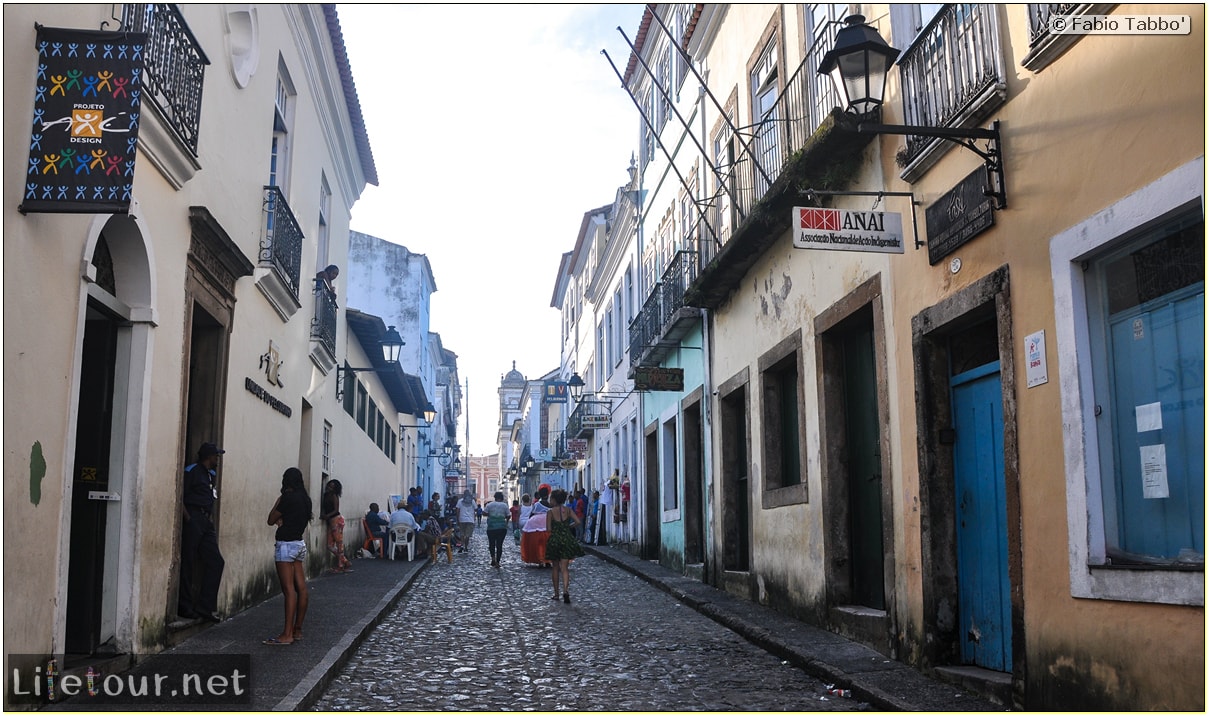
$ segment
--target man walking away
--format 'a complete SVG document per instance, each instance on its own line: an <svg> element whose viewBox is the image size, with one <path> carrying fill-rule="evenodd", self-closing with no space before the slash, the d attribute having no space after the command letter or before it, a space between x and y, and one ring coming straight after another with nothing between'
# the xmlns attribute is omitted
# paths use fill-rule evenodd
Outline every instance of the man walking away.
<svg viewBox="0 0 1209 716"><path fill-rule="evenodd" d="M178 615L190 619L200 618L215 623L222 621L216 614L218 593L225 562L220 552L213 517L217 494L215 483L215 470L219 462L219 456L226 451L207 441L199 449L197 462L187 466L184 471L181 554L178 602ZM200 588L195 599L193 580L198 564L201 572Z"/></svg>
<svg viewBox="0 0 1209 716"><path fill-rule="evenodd" d="M457 504L457 519L461 537L462 545L458 552L463 553L468 552L470 541L475 529L475 522L476 504L471 491L467 489Z"/></svg>
<svg viewBox="0 0 1209 716"><path fill-rule="evenodd" d="M494 501L487 504L483 511L487 518L487 534L492 567L499 568L502 557L503 544L511 517L511 512L505 501L503 492L498 491L494 493Z"/></svg>

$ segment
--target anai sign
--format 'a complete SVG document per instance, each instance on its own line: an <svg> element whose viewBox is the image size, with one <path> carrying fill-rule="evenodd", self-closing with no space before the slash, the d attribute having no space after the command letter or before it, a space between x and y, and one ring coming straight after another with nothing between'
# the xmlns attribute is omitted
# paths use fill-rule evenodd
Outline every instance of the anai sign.
<svg viewBox="0 0 1209 716"><path fill-rule="evenodd" d="M794 207L793 212L794 248L842 250L887 253L904 253L904 248L901 214L875 211L865 212L834 209Z"/></svg>

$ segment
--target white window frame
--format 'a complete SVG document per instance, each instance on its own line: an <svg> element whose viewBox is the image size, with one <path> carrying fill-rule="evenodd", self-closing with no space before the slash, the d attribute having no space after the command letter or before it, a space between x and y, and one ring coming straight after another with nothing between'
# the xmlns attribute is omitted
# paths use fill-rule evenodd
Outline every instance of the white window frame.
<svg viewBox="0 0 1209 716"><path fill-rule="evenodd" d="M1051 278L1054 289L1056 346L1060 377L1065 467L1069 565L1071 594L1078 598L1204 606L1204 572L1096 567L1104 562L1105 540L1098 437L1095 418L1095 374L1091 352L1087 278L1081 266L1084 261L1146 225L1173 214L1197 201L1204 213L1204 156L1171 172L1050 239Z"/></svg>

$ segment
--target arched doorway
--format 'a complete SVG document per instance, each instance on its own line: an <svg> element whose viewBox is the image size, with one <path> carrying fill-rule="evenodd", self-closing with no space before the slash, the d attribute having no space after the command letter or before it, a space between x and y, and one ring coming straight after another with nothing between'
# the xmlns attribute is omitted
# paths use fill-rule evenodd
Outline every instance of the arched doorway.
<svg viewBox="0 0 1209 716"><path fill-rule="evenodd" d="M132 645L137 544L134 538L138 507L130 497L138 494L143 462L144 402L149 391L148 373L153 287L151 264L144 237L132 217L125 215L99 219L86 249L79 341L74 444L69 451L73 459L66 510L67 547L63 578L65 595L62 618L63 650L69 657L115 654L129 651Z"/></svg>

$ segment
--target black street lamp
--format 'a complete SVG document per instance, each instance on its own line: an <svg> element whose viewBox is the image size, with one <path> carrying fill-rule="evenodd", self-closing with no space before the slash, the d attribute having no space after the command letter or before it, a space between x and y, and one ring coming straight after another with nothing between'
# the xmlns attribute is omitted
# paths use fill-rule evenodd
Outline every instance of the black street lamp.
<svg viewBox="0 0 1209 716"><path fill-rule="evenodd" d="M369 371L382 372L391 370L398 365L401 348L406 344L394 326L391 325L379 341L379 345L382 352L382 356L386 366L382 368L375 367L357 368L342 366L337 367L337 402L341 402L343 397L346 374Z"/></svg>
<svg viewBox="0 0 1209 716"><path fill-rule="evenodd" d="M585 385L584 381L576 371L570 378L567 383L572 397L577 403L582 396Z"/></svg>
<svg viewBox="0 0 1209 716"><path fill-rule="evenodd" d="M929 127L912 125L889 125L866 122L874 111L882 106L887 76L892 62L900 53L885 42L876 29L866 24L863 15L852 15L845 19L846 25L837 32L834 47L822 57L818 72L832 77L844 110L854 116L856 132L868 134L886 134L941 138L961 145L982 157L986 168L988 186L984 190L985 195L995 198L998 210L1006 208L1005 182L998 119L993 123L992 129L974 128ZM974 144L977 139L987 140L988 145L985 150Z"/></svg>

